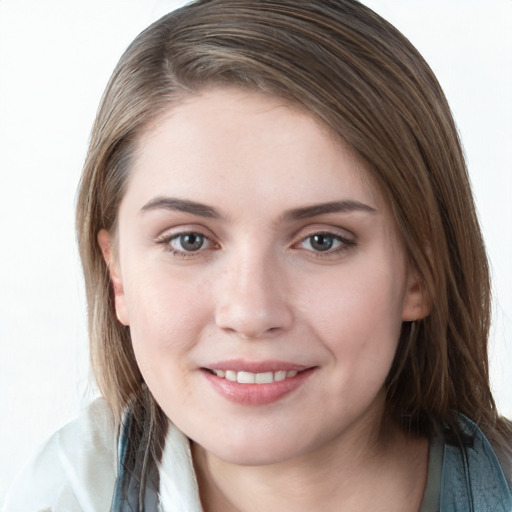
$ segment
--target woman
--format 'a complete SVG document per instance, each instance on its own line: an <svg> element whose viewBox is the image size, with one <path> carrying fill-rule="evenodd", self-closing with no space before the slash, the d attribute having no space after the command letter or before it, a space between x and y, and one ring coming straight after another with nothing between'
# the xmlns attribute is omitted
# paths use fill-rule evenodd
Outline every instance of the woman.
<svg viewBox="0 0 512 512"><path fill-rule="evenodd" d="M374 510L447 510L510 511L510 425L497 415L489 386L486 348L489 323L489 284L486 258L457 133L441 89L426 63L404 37L370 10L353 0L316 2L212 0L196 2L159 20L136 39L116 68L100 105L81 182L77 211L77 230L87 289L92 360L104 401L94 403L84 417L55 435L19 482L27 501L13 497L7 509L136 510Z"/></svg>

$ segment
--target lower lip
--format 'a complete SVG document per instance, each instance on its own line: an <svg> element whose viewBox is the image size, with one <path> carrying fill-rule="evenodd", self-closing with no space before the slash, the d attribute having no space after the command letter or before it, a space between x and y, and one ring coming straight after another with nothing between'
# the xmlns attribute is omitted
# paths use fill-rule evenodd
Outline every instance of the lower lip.
<svg viewBox="0 0 512 512"><path fill-rule="evenodd" d="M284 380L266 384L243 384L218 377L206 370L201 370L216 392L234 403L254 406L263 405L267 405L278 401L302 386L308 378L313 374L314 367L300 372L295 376Z"/></svg>

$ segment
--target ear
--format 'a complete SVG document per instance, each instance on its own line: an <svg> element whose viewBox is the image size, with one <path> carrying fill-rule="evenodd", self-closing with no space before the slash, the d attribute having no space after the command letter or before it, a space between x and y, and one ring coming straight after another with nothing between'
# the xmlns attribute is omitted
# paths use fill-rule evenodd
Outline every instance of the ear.
<svg viewBox="0 0 512 512"><path fill-rule="evenodd" d="M113 287L115 299L115 306L117 318L123 325L128 326L129 324L129 318L123 284L118 261L114 257L112 247L112 240L108 231L102 228L97 235L97 240L108 268Z"/></svg>
<svg viewBox="0 0 512 512"><path fill-rule="evenodd" d="M414 321L422 319L429 315L431 308L423 282L416 270L410 269L408 273L406 294L405 295L402 316L402 321Z"/></svg>

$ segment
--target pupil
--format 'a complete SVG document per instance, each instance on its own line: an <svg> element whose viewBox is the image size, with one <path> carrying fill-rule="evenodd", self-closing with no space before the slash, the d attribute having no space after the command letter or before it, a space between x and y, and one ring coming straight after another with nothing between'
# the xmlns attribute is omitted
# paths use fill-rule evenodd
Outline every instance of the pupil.
<svg viewBox="0 0 512 512"><path fill-rule="evenodd" d="M333 245L333 238L329 236L318 234L320 235L314 235L312 238L311 244L313 248L319 251L326 251L330 249Z"/></svg>
<svg viewBox="0 0 512 512"><path fill-rule="evenodd" d="M190 233L191 234L181 235L181 244L183 248L188 251L196 251L200 249L203 243L203 238L201 235Z"/></svg>

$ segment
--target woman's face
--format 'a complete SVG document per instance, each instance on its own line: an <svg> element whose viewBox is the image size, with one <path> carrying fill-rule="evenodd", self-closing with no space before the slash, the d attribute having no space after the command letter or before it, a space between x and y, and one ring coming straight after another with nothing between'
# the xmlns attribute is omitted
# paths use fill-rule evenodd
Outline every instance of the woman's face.
<svg viewBox="0 0 512 512"><path fill-rule="evenodd" d="M244 464L269 464L322 450L366 426L377 429L383 410L383 386L394 356L402 322L422 316L423 301L415 274L409 270L388 209L363 163L349 148L309 115L266 95L229 89L215 89L187 99L146 131L139 140L128 187L119 212L116 257L110 261L109 234L101 231L98 239L110 266L115 288L118 319L130 328L136 358L147 385L170 420L207 451L227 461Z"/></svg>

